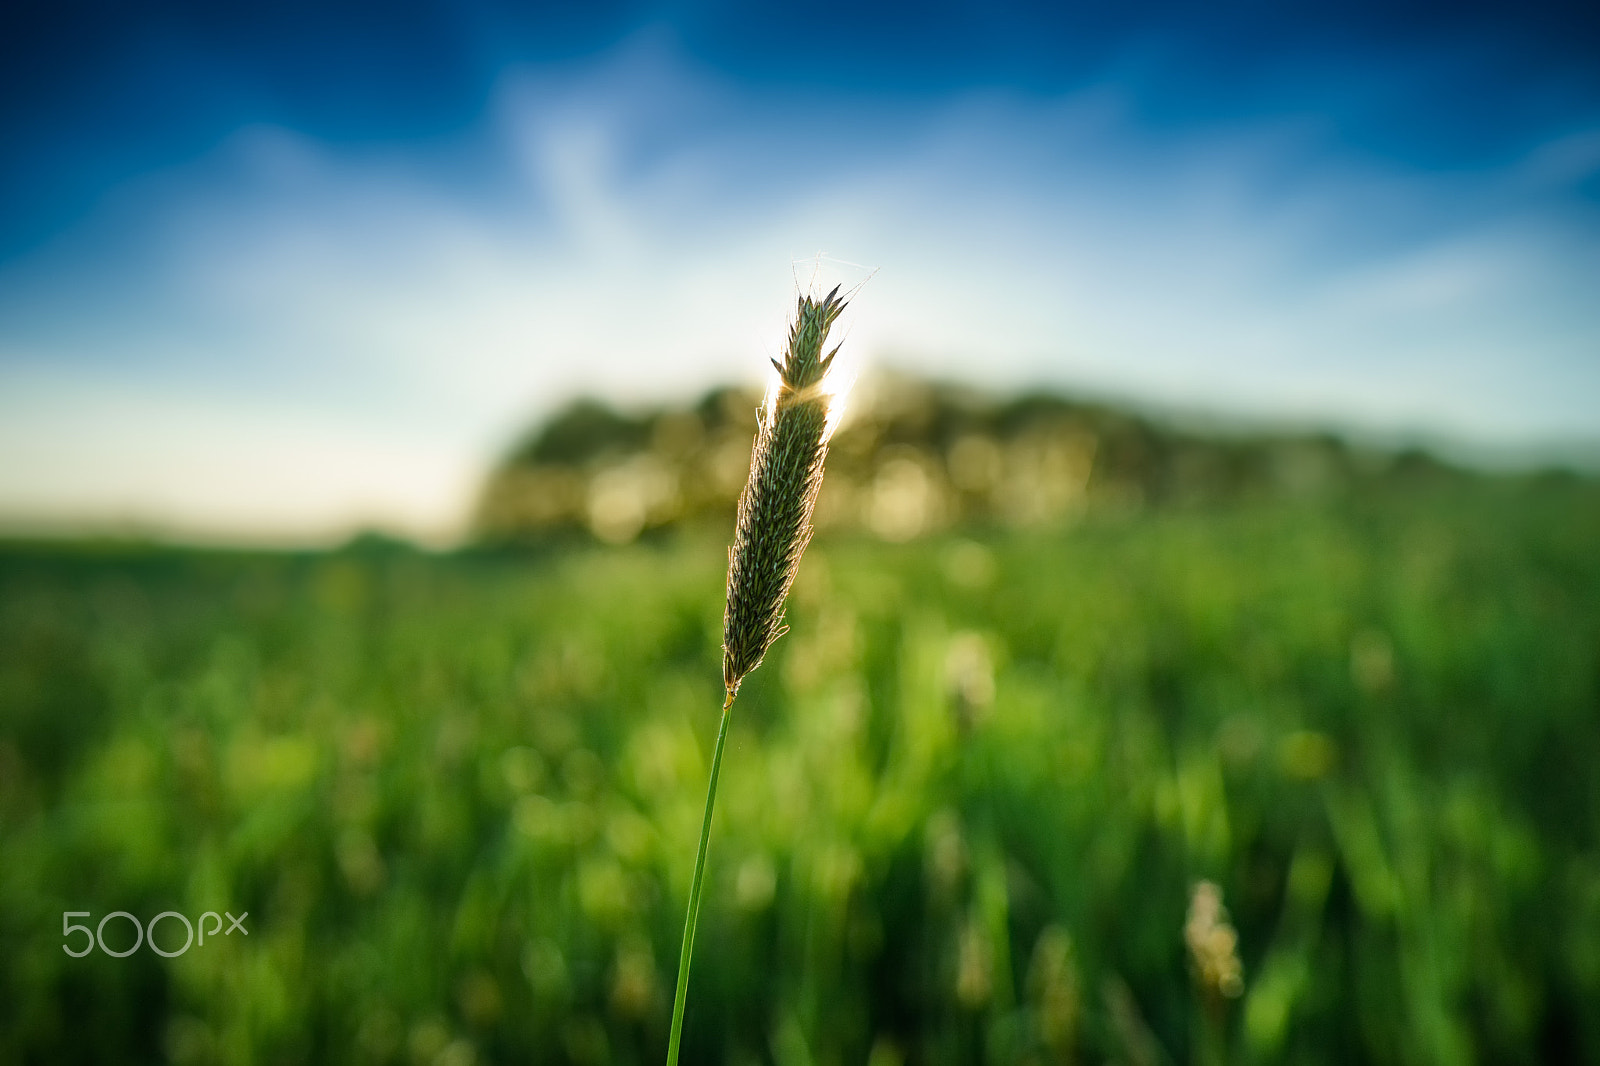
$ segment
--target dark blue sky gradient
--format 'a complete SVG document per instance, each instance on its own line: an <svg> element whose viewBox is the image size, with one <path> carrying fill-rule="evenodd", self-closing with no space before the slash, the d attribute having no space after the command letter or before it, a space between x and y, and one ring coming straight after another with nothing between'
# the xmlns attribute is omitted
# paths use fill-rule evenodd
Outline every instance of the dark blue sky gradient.
<svg viewBox="0 0 1600 1066"><path fill-rule="evenodd" d="M1496 166L1553 137L1600 121L1600 6L1589 4L1159 3L1142 5L917 4L828 8L741 4L599 4L518 8L488 3L205 4L23 1L0 8L0 260L25 252L72 225L122 181L196 157L242 126L270 123L334 144L385 144L446 138L478 121L499 75L509 67L581 61L639 32L668 36L688 58L752 93L820 92L840 107L856 96L916 103L987 87L1045 96L1089 85L1115 85L1129 101L1138 122L1157 129L1242 118L1314 116L1337 147L1427 170ZM1593 179L1582 191L1591 202L1600 198Z"/></svg>

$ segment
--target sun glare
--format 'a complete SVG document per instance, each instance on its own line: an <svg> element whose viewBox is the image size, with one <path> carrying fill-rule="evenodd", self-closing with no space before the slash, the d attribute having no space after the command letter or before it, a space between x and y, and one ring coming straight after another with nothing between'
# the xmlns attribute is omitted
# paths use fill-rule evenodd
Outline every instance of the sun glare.
<svg viewBox="0 0 1600 1066"><path fill-rule="evenodd" d="M828 441L841 423L847 406L847 396L857 377L857 368L852 364L842 363L842 356L836 356L829 370L817 387L826 402L827 410L827 420L823 435L824 444Z"/></svg>

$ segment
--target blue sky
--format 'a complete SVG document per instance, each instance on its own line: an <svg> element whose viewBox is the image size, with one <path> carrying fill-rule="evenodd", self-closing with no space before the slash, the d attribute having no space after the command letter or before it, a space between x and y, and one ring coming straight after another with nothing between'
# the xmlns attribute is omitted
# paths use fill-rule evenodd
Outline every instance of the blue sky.
<svg viewBox="0 0 1600 1066"><path fill-rule="evenodd" d="M1600 434L1600 16L1577 5L923 5L751 11L746 5L595 5L576 13L485 4L202 6L20 3L0 20L0 522L51 528L139 524L200 537L318 540L370 523L447 541L458 529L486 464L536 415L585 390L637 402L693 395L714 382L757 378L818 252L824 279L873 277L859 297L849 341L858 358L1001 387L1042 383L1132 398L1157 406L1511 448L1584 446Z"/></svg>

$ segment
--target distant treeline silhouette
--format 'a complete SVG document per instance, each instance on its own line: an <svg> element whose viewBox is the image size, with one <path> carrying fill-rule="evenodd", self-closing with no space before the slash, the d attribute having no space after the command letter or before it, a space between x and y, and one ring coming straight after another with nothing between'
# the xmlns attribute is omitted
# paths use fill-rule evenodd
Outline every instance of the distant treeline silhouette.
<svg viewBox="0 0 1600 1066"><path fill-rule="evenodd" d="M1060 528L1094 512L1238 502L1252 498L1333 496L1374 481L1469 476L1421 451L1392 452L1356 447L1329 433L1249 433L1187 428L1111 405L1037 391L1004 399L962 386L884 375L857 385L845 423L834 437L816 518L821 530L864 530L893 541L953 528ZM498 544L577 536L617 543L681 524L729 524L746 477L760 396L748 390L720 387L691 406L624 412L592 399L576 401L540 427L500 463L486 482L474 521L479 542Z"/></svg>

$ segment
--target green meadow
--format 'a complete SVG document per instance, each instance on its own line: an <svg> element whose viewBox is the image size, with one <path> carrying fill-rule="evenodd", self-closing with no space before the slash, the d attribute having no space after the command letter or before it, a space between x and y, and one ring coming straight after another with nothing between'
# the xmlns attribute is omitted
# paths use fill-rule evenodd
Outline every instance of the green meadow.
<svg viewBox="0 0 1600 1066"><path fill-rule="evenodd" d="M803 561L785 635L741 692L723 771L687 1018L685 1061L744 1064L1600 1062L1600 487L1579 477L1418 477L1342 495L1092 511L1051 531L947 530L893 544L857 531L821 534ZM9 543L0 556L0 1061L21 1063L660 1063L717 711L726 533L693 527L610 547L587 543L435 555L370 541L328 553L241 553L98 543ZM1201 880L1220 887L1243 973L1236 997L1206 987L1184 938L1192 893ZM116 913L249 916L170 958L141 945ZM182 947L184 923L168 917L152 933L163 951ZM103 939L84 957L68 911Z"/></svg>

